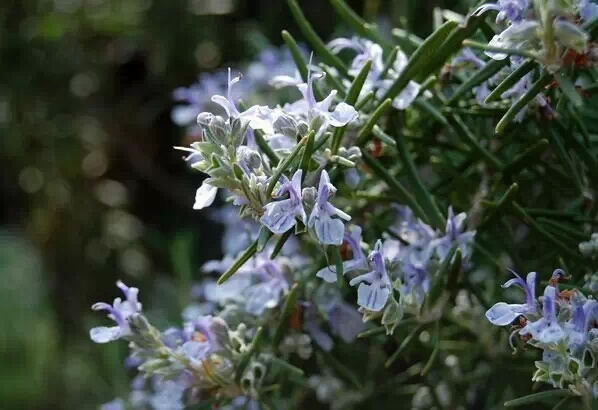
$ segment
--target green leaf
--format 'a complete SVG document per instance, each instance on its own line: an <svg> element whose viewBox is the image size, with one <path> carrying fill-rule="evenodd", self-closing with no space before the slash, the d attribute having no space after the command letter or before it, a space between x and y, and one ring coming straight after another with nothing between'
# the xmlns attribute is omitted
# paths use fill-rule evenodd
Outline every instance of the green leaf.
<svg viewBox="0 0 598 410"><path fill-rule="evenodd" d="M487 163L491 167L495 169L502 169L502 162L486 149L482 146L469 128L465 124L457 114L451 114L448 118L450 124L458 137L463 139L466 144L474 151L478 153Z"/></svg>
<svg viewBox="0 0 598 410"><path fill-rule="evenodd" d="M325 63L338 70L342 76L347 77L348 75L346 65L336 55L332 54L325 44L320 38L305 17L301 9L296 0L287 0L290 10L301 31L316 53L321 59Z"/></svg>
<svg viewBox="0 0 598 410"><path fill-rule="evenodd" d="M573 105L573 106L578 108L583 106L584 103L577 89L568 76L561 71L555 74L554 77L563 93L567 98Z"/></svg>
<svg viewBox="0 0 598 410"><path fill-rule="evenodd" d="M510 163L504 165L502 172L505 179L511 179L516 174L522 170L534 164L538 160L540 156L546 149L548 145L548 139L541 139L530 147L529 147L524 151L516 156Z"/></svg>
<svg viewBox="0 0 598 410"><path fill-rule="evenodd" d="M413 80L417 74L425 78L429 72L427 69L446 37L458 24L448 20L425 40L412 55L407 65L395 81L382 98L383 100L388 99L392 100L408 85L409 81Z"/></svg>
<svg viewBox="0 0 598 410"><path fill-rule="evenodd" d="M333 260L335 267L337 278L337 283L340 288L344 288L345 280L343 276L344 272L343 263L340 251L340 247L336 246L337 247L333 247Z"/></svg>
<svg viewBox="0 0 598 410"><path fill-rule="evenodd" d="M237 272L239 268L243 266L248 260L256 254L258 245L258 239L251 244L235 261L220 277L217 281L217 284L220 285L224 283Z"/></svg>
<svg viewBox="0 0 598 410"><path fill-rule="evenodd" d="M541 92L552 80L553 76L549 73L544 73L537 81L533 83L529 90L520 97L507 111L498 123L495 129L496 134L501 134L519 112Z"/></svg>
<svg viewBox="0 0 598 410"><path fill-rule="evenodd" d="M305 178L307 173L309 172L310 164L312 160L312 155L314 151L315 137L315 133L310 132L307 137L308 137L303 154L300 163L300 167L303 171L302 178L303 181Z"/></svg>
<svg viewBox="0 0 598 410"><path fill-rule="evenodd" d="M440 336L440 323L438 319L436 322L433 340L434 347L433 351L426 364L420 373L421 376L425 376L431 368L434 363L437 356L439 352Z"/></svg>
<svg viewBox="0 0 598 410"><path fill-rule="evenodd" d="M491 46L490 45L470 40L464 40L463 45L473 48L488 51L502 53L509 55L513 55L525 57L534 59L537 57L534 53L514 48L506 48Z"/></svg>
<svg viewBox="0 0 598 410"><path fill-rule="evenodd" d="M506 407L514 407L523 406L538 402L552 401L556 398L561 398L565 396L572 396L572 392L567 389L554 389L556 390L551 390L535 393L512 400L505 402L504 405Z"/></svg>
<svg viewBox="0 0 598 410"><path fill-rule="evenodd" d="M360 389L363 387L357 375L340 361L337 359L330 353L322 350L321 352L321 356L327 364L329 366L335 370L339 375L347 381L351 383L355 388Z"/></svg>
<svg viewBox="0 0 598 410"><path fill-rule="evenodd" d="M501 99L501 95L505 92L510 89L522 79L526 75L534 69L539 64L533 60L526 60L526 61L509 74L504 80L495 87L485 99L485 103L487 103Z"/></svg>
<svg viewBox="0 0 598 410"><path fill-rule="evenodd" d="M356 338L368 338L374 336L380 335L386 333L386 328L385 326L382 326L370 329L369 329L358 334Z"/></svg>
<svg viewBox="0 0 598 410"><path fill-rule="evenodd" d="M444 125L449 126L448 121L441 111L431 103L424 98L418 97L414 102L412 106L430 115L434 119Z"/></svg>
<svg viewBox="0 0 598 410"><path fill-rule="evenodd" d="M289 50L297 68L302 79L307 82L308 78L308 74L309 70L295 39L288 31L284 30L281 33L284 42Z"/></svg>
<svg viewBox="0 0 598 410"><path fill-rule="evenodd" d="M459 99L461 97L474 88L490 78L507 65L508 59L502 60L493 60L485 65L482 69L478 71L466 81L458 87L450 98L447 103L449 105L456 103Z"/></svg>
<svg viewBox="0 0 598 410"><path fill-rule="evenodd" d="M413 53L416 49L420 47L424 40L413 34L403 29L399 28L394 28L391 32L393 37L403 50L409 54Z"/></svg>
<svg viewBox="0 0 598 410"><path fill-rule="evenodd" d="M269 258L273 261L278 255L282 249L287 240L291 237L293 233L293 229L289 229L289 230L281 235L279 239L276 243Z"/></svg>
<svg viewBox="0 0 598 410"><path fill-rule="evenodd" d="M372 60L367 60L351 85L345 98L344 102L352 106L355 105L372 66ZM336 154L340 146L346 127L346 126L337 128L334 132L331 148L332 154Z"/></svg>
<svg viewBox="0 0 598 410"><path fill-rule="evenodd" d="M446 282L449 275L452 260L455 253L457 249L457 245L454 245L446 256L442 262L433 278L433 282L430 290L426 298L426 304L428 309L432 309L434 305L440 297L446 287Z"/></svg>
<svg viewBox="0 0 598 410"><path fill-rule="evenodd" d="M299 286L296 282L291 287L291 288L286 298L281 310L279 322L274 335L272 342L274 349L278 349L278 347L287 328L292 314L295 308L297 303Z"/></svg>
<svg viewBox="0 0 598 410"><path fill-rule="evenodd" d="M391 108L392 104L392 99L385 99L374 111L368 119L366 123L360 130L357 135L356 146L362 147L368 142L372 135L371 132L374 127L378 122L383 115Z"/></svg>
<svg viewBox="0 0 598 410"><path fill-rule="evenodd" d="M414 191L415 198L422 207L427 216L426 220L435 228L441 230L445 229L446 220L438 207L431 194L420 178L414 162L404 140L404 136L399 135L400 126L395 118L391 118L391 126L395 131L393 136L398 152L400 158L405 168L407 176ZM382 132L378 127L374 131Z"/></svg>
<svg viewBox="0 0 598 410"><path fill-rule="evenodd" d="M353 106L357 101L368 75L369 75L372 64L372 60L367 60L358 74L355 78L350 87L346 97L344 101L348 104Z"/></svg>
<svg viewBox="0 0 598 410"><path fill-rule="evenodd" d="M277 166L268 184L266 192L266 197L270 198L276 184L286 169L290 167L291 164L297 156L310 137L309 133L308 135L302 138L300 142L296 145L288 156L284 160L284 161ZM310 135L314 133L314 131L310 131Z"/></svg>
<svg viewBox="0 0 598 410"><path fill-rule="evenodd" d="M391 367L393 363L397 360L400 355L421 332L425 326L425 324L418 324L401 343L396 351L389 357L385 363L385 367L387 368Z"/></svg>
<svg viewBox="0 0 598 410"><path fill-rule="evenodd" d="M362 157L364 161L371 169L374 174L387 183L393 195L397 197L400 201L409 206L417 216L423 220L426 220L426 215L421 207L405 187L389 173L387 169L378 161L367 152L362 149Z"/></svg>
<svg viewBox="0 0 598 410"><path fill-rule="evenodd" d="M273 233L268 229L264 226L263 225L260 229L257 240L257 245L256 252L260 253L261 252L262 252L270 238L273 236Z"/></svg>
<svg viewBox="0 0 598 410"><path fill-rule="evenodd" d="M346 4L345 0L330 0L330 2L335 9L339 16L343 20L357 33L361 36L367 38L384 47L391 47L392 45L379 34L374 25L370 24L366 22Z"/></svg>
<svg viewBox="0 0 598 410"><path fill-rule="evenodd" d="M268 359L274 366L294 376L299 377L304 377L304 372L302 369L295 366L282 359L277 357L274 355L269 355Z"/></svg>
<svg viewBox="0 0 598 410"><path fill-rule="evenodd" d="M482 221L477 230L480 232L483 230L498 218L500 218L510 206L512 201L514 200L518 192L518 185L514 182L508 189L502 197L501 197L496 205Z"/></svg>
<svg viewBox="0 0 598 410"><path fill-rule="evenodd" d="M582 256L575 250L574 250L548 232L533 218L514 200L511 204L511 208L518 217L522 219L524 223L541 236L548 242L549 242L564 255L575 260L579 261L583 260Z"/></svg>
<svg viewBox="0 0 598 410"><path fill-rule="evenodd" d="M239 383L247 366L249 363L251 358L258 348L263 334L263 328L259 326L251 343L246 351L242 355L240 359L239 363L235 372L235 382Z"/></svg>

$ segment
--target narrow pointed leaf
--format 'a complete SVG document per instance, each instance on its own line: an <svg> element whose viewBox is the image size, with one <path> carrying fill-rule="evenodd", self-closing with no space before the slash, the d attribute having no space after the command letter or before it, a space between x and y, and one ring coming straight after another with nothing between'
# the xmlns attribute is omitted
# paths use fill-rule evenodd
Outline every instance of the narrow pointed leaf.
<svg viewBox="0 0 598 410"><path fill-rule="evenodd" d="M394 99L418 74L425 78L429 72L427 68L432 61L446 37L458 24L451 21L447 21L426 39L412 55L407 65L397 79L385 94L382 99Z"/></svg>
<svg viewBox="0 0 598 410"><path fill-rule="evenodd" d="M258 245L258 240L255 240L235 261L220 277L216 283L220 285L224 283L237 272L239 268L243 266L248 260L256 254Z"/></svg>
<svg viewBox="0 0 598 410"><path fill-rule="evenodd" d="M461 97L474 88L490 78L507 65L508 59L502 60L493 60L485 65L482 69L478 71L466 81L458 87L448 101L448 104L451 105L458 101L460 97Z"/></svg>
<svg viewBox="0 0 598 410"><path fill-rule="evenodd" d="M539 157L546 149L548 145L548 139L541 139L533 145L517 156L509 163L504 165L502 172L505 179L509 179L522 170L532 165L538 161Z"/></svg>
<svg viewBox="0 0 598 410"><path fill-rule="evenodd" d="M551 401L557 398L561 398L565 396L571 396L572 392L567 389L556 389L554 390L549 390L532 394L508 401L504 403L504 406L507 407L530 406L528 405L539 402Z"/></svg>
<svg viewBox="0 0 598 410"><path fill-rule="evenodd" d="M247 366L249 363L251 358L256 351L259 347L263 333L263 328L259 327L248 349L242 355L240 359L239 363L235 372L235 379L237 383L239 383Z"/></svg>
<svg viewBox="0 0 598 410"><path fill-rule="evenodd" d="M402 184L392 176L384 166L366 151L362 150L362 157L365 163L371 168L372 172L378 176L381 179L386 182L390 189L392 194L396 196L399 200L410 207L419 218L426 221L426 214L416 200Z"/></svg>
<svg viewBox="0 0 598 410"><path fill-rule="evenodd" d="M385 367L388 368L397 360L400 355L421 332L425 326L424 324L420 324L414 328L409 334L401 343L395 352L389 357L385 363Z"/></svg>
<svg viewBox="0 0 598 410"><path fill-rule="evenodd" d="M292 235L294 231L292 230L294 229L289 229L289 230L281 235L279 239L276 243L269 258L273 261L278 255L287 241Z"/></svg>
<svg viewBox="0 0 598 410"><path fill-rule="evenodd" d="M326 47L326 45L318 35L305 17L301 9L296 0L286 0L291 12L301 31L314 50L316 54L320 57L322 61L338 70L340 74L346 77L347 75L347 69L344 63Z"/></svg>
<svg viewBox="0 0 598 410"><path fill-rule="evenodd" d="M389 42L379 35L374 25L365 22L357 13L356 14L344 0L330 0L330 2L335 9L341 19L346 23L361 36L369 39L379 44L384 47L388 47L392 46Z"/></svg>
<svg viewBox="0 0 598 410"><path fill-rule="evenodd" d="M385 99L376 109L369 118L365 125L359 130L357 137L356 145L359 147L363 146L371 139L373 127L377 124L381 117L391 108L392 104L392 99Z"/></svg>
<svg viewBox="0 0 598 410"><path fill-rule="evenodd" d="M510 89L526 75L534 69L538 64L535 60L527 60L513 71L500 83L495 87L485 99L485 103L500 100L503 93Z"/></svg>
<svg viewBox="0 0 598 410"><path fill-rule="evenodd" d="M309 138L309 134L302 138L300 142L296 145L288 156L284 160L284 161L277 166L268 184L266 192L266 196L269 198L272 194L273 190L281 176L284 172L291 164L298 155L301 150L306 143ZM309 132L314 134L314 131Z"/></svg>
<svg viewBox="0 0 598 410"><path fill-rule="evenodd" d="M354 106L360 94L364 84L370 71L372 65L372 61L368 60L364 65L352 83L344 100L348 105ZM335 130L333 136L332 145L331 149L333 154L337 153L340 147L341 143L346 127L340 127Z"/></svg>
<svg viewBox="0 0 598 410"><path fill-rule="evenodd" d="M274 349L278 349L280 343L284 334L288 327L289 321L297 303L299 286L297 283L292 285L290 290L286 298L281 310L279 322L277 327L272 341Z"/></svg>
<svg viewBox="0 0 598 410"><path fill-rule="evenodd" d="M395 130L394 139L401 161L402 161L414 192L415 198L422 207L428 216L427 220L437 229L444 229L446 221L439 209L431 194L420 178L414 162L402 136L397 134L400 127L394 120L392 126ZM379 128L375 128L375 131L382 132Z"/></svg>
<svg viewBox="0 0 598 410"><path fill-rule="evenodd" d="M518 113L542 91L552 80L552 75L548 73L544 73L537 81L533 83L529 90L520 97L508 110L496 126L495 131L497 134L501 134L505 129L513 120Z"/></svg>
<svg viewBox="0 0 598 410"><path fill-rule="evenodd" d="M577 89L568 76L568 75L562 72L557 72L554 77L558 84L561 90L566 97L573 105L573 106L578 108L583 106L584 103Z"/></svg>

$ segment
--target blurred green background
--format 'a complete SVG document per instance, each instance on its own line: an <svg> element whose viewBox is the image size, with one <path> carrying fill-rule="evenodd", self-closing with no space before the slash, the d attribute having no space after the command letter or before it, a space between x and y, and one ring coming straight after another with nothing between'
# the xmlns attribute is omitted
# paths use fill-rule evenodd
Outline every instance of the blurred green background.
<svg viewBox="0 0 598 410"><path fill-rule="evenodd" d="M88 340L88 329L105 318L90 311L92 302L113 300L117 293L113 283L119 278L142 289L141 299L158 323L176 319L188 299L189 284L203 261L219 256L219 225L191 209L195 190L203 177L188 170L173 146L191 142L170 120L173 88L192 84L199 73L229 66L235 67L256 55L265 44L281 45L280 32L284 28L301 39L284 1L194 0L4 0L0 1L0 140L2 224L0 228L0 409L91 409L128 390L129 376L121 365L127 349L123 342L98 347ZM400 25L424 36L431 29L434 6L455 8L457 1L372 1L349 1L352 7L370 20L381 14L389 18L380 27ZM300 0L307 16L324 38L343 33L329 4L322 0Z"/></svg>

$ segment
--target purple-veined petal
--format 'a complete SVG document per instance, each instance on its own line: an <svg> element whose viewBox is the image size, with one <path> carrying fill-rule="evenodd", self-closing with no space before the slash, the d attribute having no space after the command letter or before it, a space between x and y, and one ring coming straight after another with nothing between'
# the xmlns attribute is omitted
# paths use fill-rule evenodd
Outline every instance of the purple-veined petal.
<svg viewBox="0 0 598 410"><path fill-rule="evenodd" d="M340 127L344 126L358 118L358 112L350 105L344 102L340 102L335 108L333 112L329 114L329 121L332 126L336 127Z"/></svg>
<svg viewBox="0 0 598 410"><path fill-rule="evenodd" d="M235 118L240 115L234 104L225 97L220 95L214 95L211 99L213 102L221 106L226 112L229 118Z"/></svg>
<svg viewBox="0 0 598 410"><path fill-rule="evenodd" d="M390 289L387 287L381 287L378 282L370 285L365 283L361 283L358 288L358 305L363 307L368 310L376 312L381 311L384 307L390 295Z"/></svg>
<svg viewBox="0 0 598 410"><path fill-rule="evenodd" d="M303 208L300 202L298 205L295 200L289 198L283 200L271 202L264 207L264 213L260 219L260 222L275 234L283 234L294 226L295 226L297 216L302 217Z"/></svg>
<svg viewBox="0 0 598 410"><path fill-rule="evenodd" d="M492 306L486 313L486 318L493 324L497 326L504 326L508 325L514 321L517 317L521 315L521 312L525 311L525 305L517 304L508 304L503 302L499 302Z"/></svg>
<svg viewBox="0 0 598 410"><path fill-rule="evenodd" d="M312 219L311 220L317 238L323 245L341 245L343 240L344 230L344 225L341 220L331 218L328 214L324 214Z"/></svg>
<svg viewBox="0 0 598 410"><path fill-rule="evenodd" d="M335 271L333 266L328 266L319 270L316 274L316 276L320 278L329 283L335 283L337 280L337 275Z"/></svg>

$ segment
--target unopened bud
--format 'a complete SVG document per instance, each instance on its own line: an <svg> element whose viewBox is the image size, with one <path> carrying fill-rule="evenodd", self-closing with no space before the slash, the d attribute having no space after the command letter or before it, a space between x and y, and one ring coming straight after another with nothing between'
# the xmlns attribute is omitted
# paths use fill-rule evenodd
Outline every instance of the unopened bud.
<svg viewBox="0 0 598 410"><path fill-rule="evenodd" d="M298 133L297 122L289 115L283 112L276 120L273 125L275 133L282 134L290 138L295 139Z"/></svg>
<svg viewBox="0 0 598 410"><path fill-rule="evenodd" d="M584 52L586 50L589 37L587 33L577 25L561 19L555 21L554 26L555 35L559 43L567 47L580 53Z"/></svg>
<svg viewBox="0 0 598 410"><path fill-rule="evenodd" d="M209 126L214 116L212 113L208 112L201 112L197 117L197 121L198 125L203 126Z"/></svg>

